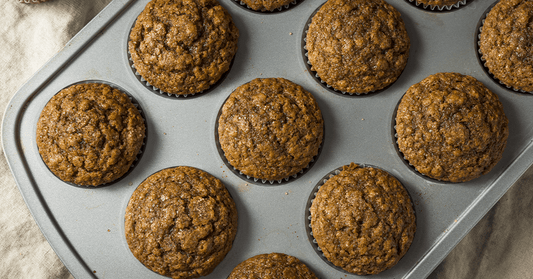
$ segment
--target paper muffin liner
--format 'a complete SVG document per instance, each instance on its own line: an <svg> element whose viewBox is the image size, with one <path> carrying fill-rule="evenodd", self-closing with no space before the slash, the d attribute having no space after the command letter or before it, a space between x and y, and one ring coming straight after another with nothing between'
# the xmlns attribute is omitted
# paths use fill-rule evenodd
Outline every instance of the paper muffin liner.
<svg viewBox="0 0 533 279"><path fill-rule="evenodd" d="M274 14L284 12L295 7L304 1L305 0L294 0L288 4L280 7L273 10L255 10L248 6L247 4L240 0L234 0L230 1L232 2L241 8L251 12L262 14Z"/></svg>
<svg viewBox="0 0 533 279"><path fill-rule="evenodd" d="M416 7L422 8L422 9L431 11L440 12L450 11L454 8L458 9L463 6L466 5L467 0L461 0L452 5L445 5L441 6L437 5L429 5L419 2L416 0L407 0Z"/></svg>
<svg viewBox="0 0 533 279"><path fill-rule="evenodd" d="M344 96L351 97L360 97L371 96L377 93L383 92L393 85L399 78L403 72L403 70L395 81L383 88L378 90L373 90L366 93L352 93L336 89L325 81L321 79L317 72L311 69L312 64L308 58L308 50L306 45L307 41L307 34L313 18L320 9L325 3L324 3L317 7L309 17L305 24L304 28L304 32L302 32L301 45L301 52L304 64L308 72L313 79L325 89L330 92Z"/></svg>
<svg viewBox="0 0 533 279"><path fill-rule="evenodd" d="M311 221L311 207L318 192L321 187L331 178L338 174L342 171L344 166L341 166L331 171L322 177L317 183L312 190L306 202L304 218L305 218L304 223L306 231L307 238L311 246L318 256L327 264L333 268L337 270L346 274L352 275L363 276L369 276L372 274L361 275L349 272L340 267L335 265L327 259L322 251L313 235ZM415 227L417 223L417 216L416 211L412 197L403 184L395 177L406 191L410 199L411 205L413 209L415 217ZM386 172L390 175L394 177L391 173L379 167L373 165L367 164L362 164L356 163L359 167L363 168L367 168L369 167L382 170ZM413 237L413 242L416 235L416 231Z"/></svg>
<svg viewBox="0 0 533 279"><path fill-rule="evenodd" d="M418 171L415 166L410 163L402 152L400 151L398 143L398 135L396 129L396 118L399 105L406 93L404 93L397 103L393 112L391 124L391 136L394 147L397 154L402 160L402 161L412 172L421 177L425 179L436 183L445 184L455 184L458 182L453 182L441 180L436 179L428 176Z"/></svg>
<svg viewBox="0 0 533 279"><path fill-rule="evenodd" d="M208 88L199 92L190 94L174 94L166 92L151 84L146 80L142 76L136 69L130 53L129 48L130 37L129 35L134 27L137 20L135 20L129 30L126 48L127 52L128 63L133 74L138 81L148 90L156 95L170 99L191 99L202 95L203 94L208 93L212 91L222 83L228 75L234 63L235 59L235 54L230 64L228 70L224 73L221 76L217 81Z"/></svg>
<svg viewBox="0 0 533 279"><path fill-rule="evenodd" d="M480 47L481 42L480 41L483 25L488 14L492 9L499 1L496 2L489 6L480 19L476 27L475 44L474 44L476 49L475 52L479 63L486 74L497 84L501 87L511 92L518 92L528 94L533 94L533 92L526 91L521 89L517 89L504 83L494 76L494 75L486 65L486 61L483 57Z"/></svg>
<svg viewBox="0 0 533 279"><path fill-rule="evenodd" d="M238 169L230 164L226 157L224 152L220 144L218 130L219 124L219 120L222 113L222 109L227 100L231 94L230 93L221 106L217 114L214 130L216 148L219 155L222 160L229 170L237 176L242 179L250 183L262 186L274 186L286 184L291 182L299 178L308 172L316 162L318 158L321 153L325 138L325 125L323 125L323 137L317 153L311 160L308 165L298 172L290 176L277 180L271 180L252 177L247 175L243 173Z"/></svg>
<svg viewBox="0 0 533 279"><path fill-rule="evenodd" d="M148 128L147 124L146 117L142 108L135 98L127 91L121 87L113 83L105 81L99 80L86 80L84 81L76 82L64 87L57 92L54 96L61 91L71 86L81 84L97 83L102 84L108 85L113 88L119 90L128 96L132 103L138 110L144 122L145 128L145 135L143 139L143 142L135 159L130 166L127 172L120 177L110 182L101 184L96 186L88 185L81 185L60 179L56 174L52 172L42 158L41 154L39 152L39 157L43 163L50 172L55 177L64 183L71 186L87 189L101 188L113 185L117 183L123 179L130 174L139 163L145 151L146 147L147 138L148 132Z"/></svg>

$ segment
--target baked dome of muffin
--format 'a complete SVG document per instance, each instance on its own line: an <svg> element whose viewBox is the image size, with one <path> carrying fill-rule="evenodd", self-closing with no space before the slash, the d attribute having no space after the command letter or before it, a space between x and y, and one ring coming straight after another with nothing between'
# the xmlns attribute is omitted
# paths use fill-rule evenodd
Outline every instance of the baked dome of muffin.
<svg viewBox="0 0 533 279"><path fill-rule="evenodd" d="M177 279L194 278L207 275L212 272L230 250L237 231L237 212L235 203L222 182L208 173L193 167L182 166L162 170L150 176L138 186L132 195L126 209L125 218L125 234L128 245L134 256L149 269L163 275Z"/></svg>
<svg viewBox="0 0 533 279"><path fill-rule="evenodd" d="M131 32L128 47L135 68L148 83L167 93L179 95L195 94L207 89L218 81L224 73L228 71L237 49L239 32L232 19L231 15L215 0L193 0L189 1L175 0L151 0L139 16Z"/></svg>
<svg viewBox="0 0 533 279"><path fill-rule="evenodd" d="M485 61L485 65L494 76L497 79L506 85L516 90L521 90L529 92L533 92L533 35L531 31L533 18L533 2L521 0L502 0L495 5L488 14L482 26L482 30L480 34L479 48L482 55L481 59Z"/></svg>
<svg viewBox="0 0 533 279"><path fill-rule="evenodd" d="M429 76L420 82L410 87L400 102L397 110L396 121L396 128L398 148L408 162L414 166L418 172L434 179L453 182L466 182L489 172L501 158L507 141L508 133L508 121L498 96L473 77L456 73L439 73Z"/></svg>
<svg viewBox="0 0 533 279"><path fill-rule="evenodd" d="M284 279L317 279L316 275L303 263L298 258L281 253L271 253L269 254L262 254L254 256L242 262L236 266L230 274L227 279L240 279L244 278L253 279L269 278Z"/></svg>
<svg viewBox="0 0 533 279"><path fill-rule="evenodd" d="M290 4L290 3L294 1L295 0L240 0L253 10L260 11L272 11L274 10Z"/></svg>
<svg viewBox="0 0 533 279"><path fill-rule="evenodd" d="M139 153L145 137L145 123L139 111L133 104L127 95L119 90L108 85L99 83L86 83L69 86L53 96L43 109L37 124L37 133L36 140L40 155L47 166L57 177L66 182L84 186L97 186L112 182L121 177L127 172Z"/></svg>
<svg viewBox="0 0 533 279"><path fill-rule="evenodd" d="M329 178L318 190L310 208L312 235L323 253L326 259L336 266L346 271L360 275L377 274L394 266L407 252L413 240L416 229L416 217L409 194L398 180L385 171L372 167L362 167L356 164L352 163L337 174Z"/></svg>
<svg viewBox="0 0 533 279"><path fill-rule="evenodd" d="M410 40L399 12L389 4L382 0L328 0L313 17L306 38L306 46L311 67L325 83L340 91L359 94L364 94L383 89L395 82L406 66L410 47Z"/></svg>
<svg viewBox="0 0 533 279"><path fill-rule="evenodd" d="M313 157L317 155L323 139L323 119L317 103L312 95L300 86L288 80L281 78L267 78L265 79L255 79L237 88L228 98L222 108L218 123L218 140L226 158L231 165L247 176L264 180L280 180L296 174L308 166Z"/></svg>

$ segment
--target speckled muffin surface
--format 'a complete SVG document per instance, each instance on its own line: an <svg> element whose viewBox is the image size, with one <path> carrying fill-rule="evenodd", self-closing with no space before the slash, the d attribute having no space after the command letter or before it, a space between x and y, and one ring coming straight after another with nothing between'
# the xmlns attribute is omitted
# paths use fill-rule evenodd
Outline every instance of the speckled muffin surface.
<svg viewBox="0 0 533 279"><path fill-rule="evenodd" d="M502 0L496 4L488 14L484 22L480 36L480 50L482 54L482 59L486 61L485 65L494 76L506 85L515 89L529 92L533 92L533 34L531 30L533 27L533 2L522 0Z"/></svg>
<svg viewBox="0 0 533 279"><path fill-rule="evenodd" d="M254 10L259 11L272 11L283 6L287 5L296 0L240 0L244 3L249 7Z"/></svg>
<svg viewBox="0 0 533 279"><path fill-rule="evenodd" d="M324 255L331 263L349 272L360 275L377 274L394 266L407 252L413 240L416 229L416 216L409 195L399 181L385 171L370 167L362 167L353 163L348 166L344 166L340 173L330 178L320 187L310 208L312 233Z"/></svg>
<svg viewBox="0 0 533 279"><path fill-rule="evenodd" d="M298 258L281 253L271 253L269 254L261 254L250 258L242 262L235 267L227 279L317 279L316 275L303 263Z"/></svg>
<svg viewBox="0 0 533 279"><path fill-rule="evenodd" d="M323 137L323 119L317 103L312 95L300 86L288 80L281 78L268 78L264 79L255 79L250 82L240 86L230 95L224 104L218 122L218 132L220 145L228 162L234 167L246 175L263 180L280 180L293 175L304 169L318 153Z"/></svg>
<svg viewBox="0 0 533 279"><path fill-rule="evenodd" d="M40 155L47 167L60 179L77 185L90 186L96 186L114 181L126 173L138 154L145 136L145 125L144 120L137 109L126 94L108 85L95 83L73 85L60 91L46 104L40 115L37 125L36 140Z"/></svg>
<svg viewBox="0 0 533 279"><path fill-rule="evenodd" d="M350 93L363 94L382 89L396 81L407 64L410 46L410 40L399 12L383 0L328 0L313 17L306 38L306 47L308 51L308 58L312 65L311 69L317 72L320 78L335 89Z"/></svg>
<svg viewBox="0 0 533 279"><path fill-rule="evenodd" d="M456 73L439 73L430 76L410 87L400 102L397 112L396 121L397 142L399 149L408 161L421 173L437 180L456 182L466 182L489 172L501 158L508 138L508 121L498 96L473 77Z"/></svg>
<svg viewBox="0 0 533 279"><path fill-rule="evenodd" d="M224 73L229 70L232 60L237 50L237 44L239 33L229 13L215 0L151 0L139 16L130 34L128 49L136 69L144 79L154 86L167 93L180 95L195 94L207 89L219 80Z"/></svg>
<svg viewBox="0 0 533 279"><path fill-rule="evenodd" d="M235 204L229 193L220 180L201 170L191 167L182 166L162 170L152 175L139 185L132 195L126 209L125 218L125 236L130 249L134 256L149 269L163 275L177 279L194 278L209 275L230 250L237 231L237 212Z"/></svg>

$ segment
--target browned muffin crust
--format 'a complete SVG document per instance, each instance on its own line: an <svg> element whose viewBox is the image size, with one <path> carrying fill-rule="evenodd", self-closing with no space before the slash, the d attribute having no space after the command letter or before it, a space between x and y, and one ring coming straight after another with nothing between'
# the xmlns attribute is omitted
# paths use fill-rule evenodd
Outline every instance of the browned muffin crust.
<svg viewBox="0 0 533 279"><path fill-rule="evenodd" d="M36 140L40 155L47 166L61 180L79 185L90 186L96 186L114 181L126 173L139 152L145 136L145 127L144 120L137 109L126 94L105 84L90 83L74 85L60 91L44 107L37 124L37 135Z"/></svg>
<svg viewBox="0 0 533 279"><path fill-rule="evenodd" d="M405 255L411 244L416 230L416 216L409 195L399 181L385 171L370 167L363 168L353 163L348 166L344 166L342 171L329 179L325 184L321 186L311 206L311 224L313 235L326 258L335 265L349 272L361 275L376 274L392 267Z"/></svg>
<svg viewBox="0 0 533 279"><path fill-rule="evenodd" d="M220 180L201 170L191 167L181 166L162 170L152 175L139 185L132 195L125 213L125 231L126 239L130 249L135 257L148 268L156 272L176 279L187 278L194 278L207 275L212 272L230 250L237 231L237 212L235 204L229 193Z"/></svg>
<svg viewBox="0 0 533 279"><path fill-rule="evenodd" d="M306 167L317 154L323 137L323 121L320 109L313 96L298 85L288 80L281 78L267 78L265 79L255 79L250 82L240 86L230 95L223 106L218 125L219 142L227 160L234 167L246 175L263 180L279 180L294 175Z"/></svg>
<svg viewBox="0 0 533 279"><path fill-rule="evenodd" d="M180 95L193 94L203 91L218 81L222 75L227 71L236 52L239 33L233 22L230 14L215 0L153 0L148 3L143 11L138 17L134 27L131 31L128 48L135 67L142 77L152 85L168 93Z"/></svg>
<svg viewBox="0 0 533 279"><path fill-rule="evenodd" d="M427 5L440 7L447 6L451 6L456 4L462 0L415 0L418 2L416 3L421 3Z"/></svg>
<svg viewBox="0 0 533 279"><path fill-rule="evenodd" d="M397 141L399 149L408 161L421 173L435 179L453 182L466 182L489 172L501 158L507 141L508 133L508 121L497 95L493 93L480 82L472 77L456 73L439 73L430 76L410 87L402 99L397 110L396 123Z"/></svg>
<svg viewBox="0 0 533 279"><path fill-rule="evenodd" d="M328 0L320 9L313 18L307 34L306 45L308 52L308 58L312 65L311 69L317 72L320 78L335 89L351 93L363 94L382 89L396 81L407 64L410 45L410 41L402 19L398 11L383 0Z"/></svg>
<svg viewBox="0 0 533 279"><path fill-rule="evenodd" d="M240 0L244 3L249 7L254 10L259 11L273 11L273 10L284 6L289 4L295 0Z"/></svg>
<svg viewBox="0 0 533 279"><path fill-rule="evenodd" d="M486 61L485 65L494 76L506 85L518 90L523 90L529 92L533 92L533 34L531 30L533 27L533 2L522 0L502 0L496 4L488 14L482 27L480 38L480 50L482 54L482 60Z"/></svg>
<svg viewBox="0 0 533 279"><path fill-rule="evenodd" d="M303 263L298 258L281 253L272 253L268 254L261 254L250 258L242 262L235 267L227 279L269 279L267 278L276 279L317 279L316 275Z"/></svg>

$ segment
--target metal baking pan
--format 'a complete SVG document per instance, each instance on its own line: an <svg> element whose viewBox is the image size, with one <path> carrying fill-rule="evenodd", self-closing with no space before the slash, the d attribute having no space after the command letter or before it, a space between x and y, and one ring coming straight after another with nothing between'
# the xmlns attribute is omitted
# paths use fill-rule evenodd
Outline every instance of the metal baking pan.
<svg viewBox="0 0 533 279"><path fill-rule="evenodd" d="M301 54L301 40L306 20L324 0L307 0L279 13L254 13L240 7L230 0L219 0L228 9L240 31L239 48L232 68L225 80L211 92L194 98L177 98L171 100L155 95L140 83L129 68L126 48L130 27L149 0L114 0L18 91L8 105L2 128L2 140L7 159L21 193L41 230L63 262L76 278L164 278L145 267L135 259L129 250L124 237L124 211L134 189L150 174L169 166L186 165L202 169L222 180L236 201L239 217L239 227L233 248L219 266L207 278L225 278L238 263L256 254L272 252L280 252L296 256L309 266L320 278L355 278L359 277L333 269L314 252L306 234L305 215L306 203L313 188L325 174L343 165L355 162L377 166L389 172L400 180L412 196L416 211L418 228L410 250L396 266L371 278L422 278L428 275L533 162L533 95L514 92L501 87L485 73L477 59L475 34L478 22L493 1L469 1L466 5L448 12L432 12L418 8L403 0L388 0L401 13L411 40L410 56L406 69L394 84L382 92L365 97L347 96L333 93L316 82L308 72ZM503 158L490 173L467 183L454 184L434 182L416 174L404 163L395 150L391 126L395 106L409 86L435 72L457 72L474 76L500 97L509 120L510 134ZM144 110L149 131L145 153L133 171L116 184L98 189L72 187L57 179L40 159L35 140L36 124L41 110L51 97L66 85L85 80L99 80L116 84L133 96ZM325 119L325 142L320 155L312 168L298 179L282 185L263 186L247 182L229 170L217 152L214 130L217 113L226 98L236 87L258 77L284 77L301 85L315 96Z"/></svg>

